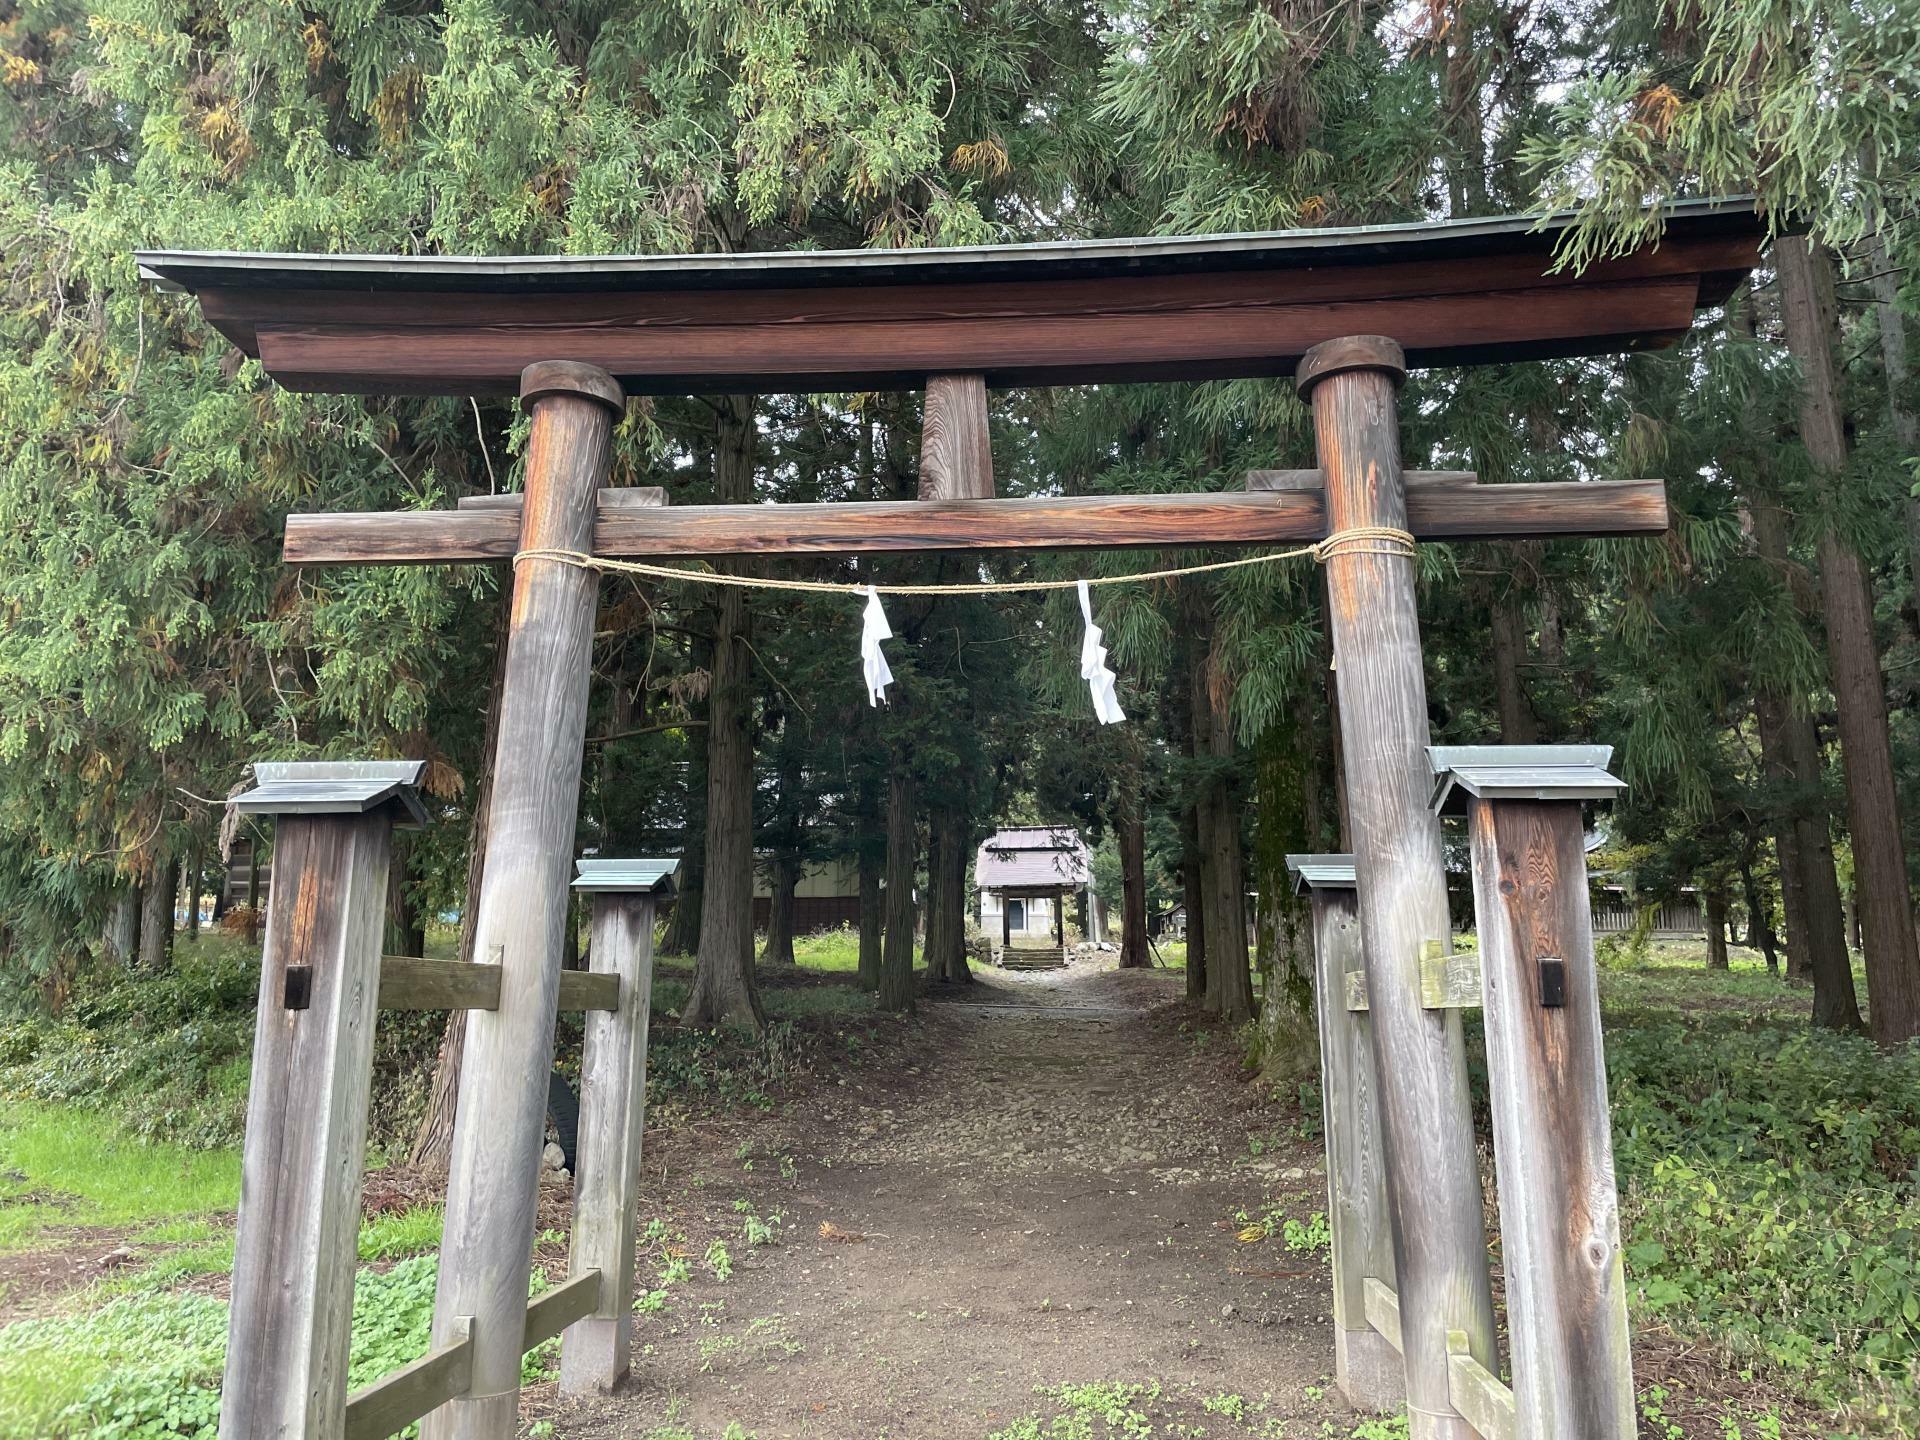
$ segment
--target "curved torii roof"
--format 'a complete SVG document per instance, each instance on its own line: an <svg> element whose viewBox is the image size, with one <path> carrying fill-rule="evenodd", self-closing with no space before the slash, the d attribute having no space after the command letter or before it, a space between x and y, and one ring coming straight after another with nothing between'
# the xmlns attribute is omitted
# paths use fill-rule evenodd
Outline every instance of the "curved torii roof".
<svg viewBox="0 0 1920 1440"><path fill-rule="evenodd" d="M540 360L568 359L605 367L632 393L835 391L920 387L930 373L983 373L992 386L1284 375L1313 344L1341 335L1378 332L1401 342L1412 365L1471 364L1661 347L1687 331L1696 308L1721 302L1756 262L1766 230L1749 197L1676 203L1667 209L1662 240L1576 273L1553 268L1572 215L1526 216L1180 238L1157 237L950 248L601 257L446 257L143 251L136 256L146 279L197 295L209 321L285 386L297 390L458 394L514 393L521 369Z"/></svg>

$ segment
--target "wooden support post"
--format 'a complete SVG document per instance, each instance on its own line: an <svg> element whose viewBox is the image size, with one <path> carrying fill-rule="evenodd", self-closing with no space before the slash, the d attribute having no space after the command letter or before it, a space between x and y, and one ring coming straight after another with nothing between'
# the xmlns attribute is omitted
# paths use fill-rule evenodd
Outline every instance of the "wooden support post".
<svg viewBox="0 0 1920 1440"><path fill-rule="evenodd" d="M1340 688L1339 714L1364 949L1401 1322L1412 1440L1467 1440L1473 1433L1449 1401L1447 1333L1464 1332L1472 1354L1491 1369L1495 1362L1493 1310L1460 1013L1425 1009L1421 993L1422 946L1451 934L1438 820L1428 808L1433 776L1424 750L1429 737L1412 559L1376 542L1336 548L1326 561L1331 631ZM1407 527L1407 510L1399 453L1395 392L1405 373L1401 346L1380 336L1352 336L1319 344L1302 360L1296 381L1312 405L1330 534L1365 527Z"/></svg>
<svg viewBox="0 0 1920 1440"><path fill-rule="evenodd" d="M1378 1098L1366 1012L1347 1008L1347 974L1362 972L1363 954L1351 856L1288 856L1310 889L1333 1272L1337 1383L1347 1401L1357 1409L1385 1412L1397 1409L1405 1398L1403 1365L1397 1350L1367 1320L1364 1285L1370 1279L1396 1284L1382 1160Z"/></svg>
<svg viewBox="0 0 1920 1440"><path fill-rule="evenodd" d="M507 1440L516 1433L524 1323L578 794L597 584L594 573L544 558L516 565L498 730L487 864L476 911L476 956L504 968L498 1009L470 1011L452 1149L433 1334L436 1348L451 1343L459 1317L472 1316L472 1389L423 1421L423 1440ZM625 403L613 379L592 366L554 361L530 366L522 376L521 398L532 414L519 547L590 549L598 491L606 474L610 433Z"/></svg>
<svg viewBox="0 0 1920 1440"><path fill-rule="evenodd" d="M292 1440L338 1440L346 1421L349 1340L383 928L396 806L380 794L381 784L348 785L342 794L318 794L314 771L336 778L352 765L259 766L262 787L237 801L244 811L280 814L257 1011L219 1432L223 1440L276 1436ZM296 800L270 796L269 768L293 773L307 791ZM389 775L417 775L417 765L387 765Z"/></svg>
<svg viewBox="0 0 1920 1440"><path fill-rule="evenodd" d="M654 893L597 888L592 896L591 970L619 977L623 999L619 1010L592 1013L587 1017L580 1100L579 1149L569 1273L599 1272L603 1279L594 1311L564 1331L559 1388L569 1394L612 1391L629 1372L632 1331L636 1204L643 1145L648 1028L653 955Z"/></svg>
<svg viewBox="0 0 1920 1440"><path fill-rule="evenodd" d="M1520 1440L1632 1440L1636 1423L1618 1206L1579 801L1474 798L1468 804L1495 1140L1515 1405Z"/></svg>

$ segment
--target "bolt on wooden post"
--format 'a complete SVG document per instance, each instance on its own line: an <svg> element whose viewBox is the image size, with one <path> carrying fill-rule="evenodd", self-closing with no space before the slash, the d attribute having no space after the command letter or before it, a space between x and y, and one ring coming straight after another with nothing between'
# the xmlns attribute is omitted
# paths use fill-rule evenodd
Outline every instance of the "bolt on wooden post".
<svg viewBox="0 0 1920 1440"><path fill-rule="evenodd" d="M1392 1287L1396 1284L1381 1151L1379 1111L1367 1012L1348 1005L1348 975L1365 973L1352 855L1287 855L1286 863L1310 898L1331 1237L1337 1385L1356 1409L1385 1412L1397 1409L1406 1397L1402 1359L1390 1342L1367 1322L1365 1283L1374 1278Z"/></svg>
<svg viewBox="0 0 1920 1440"><path fill-rule="evenodd" d="M597 590L595 573L542 557L516 564L498 732L488 854L475 917L477 958L502 967L498 1008L470 1014L452 1150L433 1334L435 1347L451 1343L461 1316L472 1316L472 1388L423 1421L424 1440L506 1440L515 1433L546 1102L571 870ZM532 415L518 548L591 551L598 490L607 472L610 434L625 405L620 387L602 370L582 363L548 362L529 366L521 376L521 399Z"/></svg>
<svg viewBox="0 0 1920 1440"><path fill-rule="evenodd" d="M656 902L671 893L676 860L595 859L579 861L574 888L590 895L592 904L589 967L593 973L618 976L620 987L618 1009L588 1012L584 1042L570 1275L597 1271L602 1278L597 1308L563 1332L559 1388L567 1394L611 1392L629 1373L633 1318L636 1206L644 1137L646 1070Z"/></svg>
<svg viewBox="0 0 1920 1440"><path fill-rule="evenodd" d="M393 825L426 820L414 792L423 762L256 763L257 786L234 801L240 811L278 818L253 1052L219 1433L222 1439L338 1440L345 1424L350 1327L382 942Z"/></svg>
<svg viewBox="0 0 1920 1440"><path fill-rule="evenodd" d="M1620 1229L1585 858L1582 801L1611 798L1623 784L1605 771L1610 746L1433 747L1431 763L1440 780L1436 809L1469 817L1518 1440L1632 1440L1636 1422Z"/></svg>
<svg viewBox="0 0 1920 1440"><path fill-rule="evenodd" d="M1383 1152L1394 1247L1412 1440L1468 1440L1472 1432L1449 1399L1447 1335L1459 1330L1483 1365L1494 1364L1494 1322L1462 1029L1457 1012L1424 1007L1420 965L1423 947L1451 936L1439 826L1428 806L1432 778L1425 751L1429 735L1412 559L1394 546L1369 541L1336 547L1325 559L1334 660L1340 679L1339 712L1382 1125ZM1318 344L1301 360L1296 381L1313 412L1329 536L1364 528L1407 528L1406 497L1398 444L1396 391L1406 372L1401 347L1383 336L1351 336Z"/></svg>

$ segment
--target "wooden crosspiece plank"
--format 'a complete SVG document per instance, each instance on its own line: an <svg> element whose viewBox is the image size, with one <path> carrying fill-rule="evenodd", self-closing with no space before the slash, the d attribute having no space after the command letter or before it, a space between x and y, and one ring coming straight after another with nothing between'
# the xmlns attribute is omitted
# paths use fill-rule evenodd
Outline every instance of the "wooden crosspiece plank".
<svg viewBox="0 0 1920 1440"><path fill-rule="evenodd" d="M1324 495L1316 489L1264 490L1145 496L702 506L601 506L593 530L593 552L605 557L675 560L738 555L817 554L851 555L893 552L1225 547L1303 544L1326 536ZM1411 486L1407 496L1408 528L1422 540L1464 540L1527 537L1611 537L1659 535L1669 527L1664 483L1656 479L1613 482L1481 485L1436 482ZM502 504L477 510L288 515L284 559L295 564L453 563L509 560L519 546L519 514Z"/></svg>

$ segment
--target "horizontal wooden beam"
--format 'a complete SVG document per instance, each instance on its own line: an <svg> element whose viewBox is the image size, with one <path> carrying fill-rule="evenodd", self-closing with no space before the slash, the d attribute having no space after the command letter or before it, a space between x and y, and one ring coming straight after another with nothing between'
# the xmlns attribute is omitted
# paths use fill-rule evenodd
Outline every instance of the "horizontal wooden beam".
<svg viewBox="0 0 1920 1440"><path fill-rule="evenodd" d="M559 979L557 1008L562 1012L579 1011L613 1011L619 1009L621 993L620 976L614 973L562 970Z"/></svg>
<svg viewBox="0 0 1920 1440"><path fill-rule="evenodd" d="M954 551L1207 548L1299 544L1325 537L1324 499L1317 489L1162 495L767 505L635 506L599 514L593 547L600 556L682 559L739 555L864 554L909 551ZM1424 540L1463 540L1532 537L1608 537L1662 534L1669 524L1663 483L1657 479L1604 482L1498 485L1418 485L1408 491L1409 528ZM519 541L518 514L499 509L288 516L284 557L294 564L454 563L511 559Z"/></svg>
<svg viewBox="0 0 1920 1440"><path fill-rule="evenodd" d="M347 1398L343 1440L384 1440L470 1388L472 1363L471 1316L455 1317L453 1342L357 1390Z"/></svg>
<svg viewBox="0 0 1920 1440"><path fill-rule="evenodd" d="M381 962L379 1006L387 1010L498 1009L503 974L501 965L387 955ZM579 971L560 972L557 1008L562 1011L616 1010L620 1003L620 984L618 975Z"/></svg>
<svg viewBox="0 0 1920 1440"><path fill-rule="evenodd" d="M1471 1355L1466 1332L1454 1330L1447 1333L1448 1361L1448 1397L1453 1406L1483 1440L1515 1440L1518 1434L1517 1407L1513 1390Z"/></svg>
<svg viewBox="0 0 1920 1440"><path fill-rule="evenodd" d="M1401 1328L1399 1299L1395 1290L1377 1277L1368 1277L1363 1283L1365 1313L1368 1324L1396 1350L1404 1353Z"/></svg>
<svg viewBox="0 0 1920 1440"><path fill-rule="evenodd" d="M382 1010L434 1010L465 1009L496 1010L500 1001L501 975L500 966L404 956L382 956L378 1004Z"/></svg>
<svg viewBox="0 0 1920 1440"><path fill-rule="evenodd" d="M593 1313L598 1306L603 1275L598 1269L584 1271L542 1293L530 1302L526 1314L523 1351L529 1351L545 1341L556 1337L576 1321Z"/></svg>

